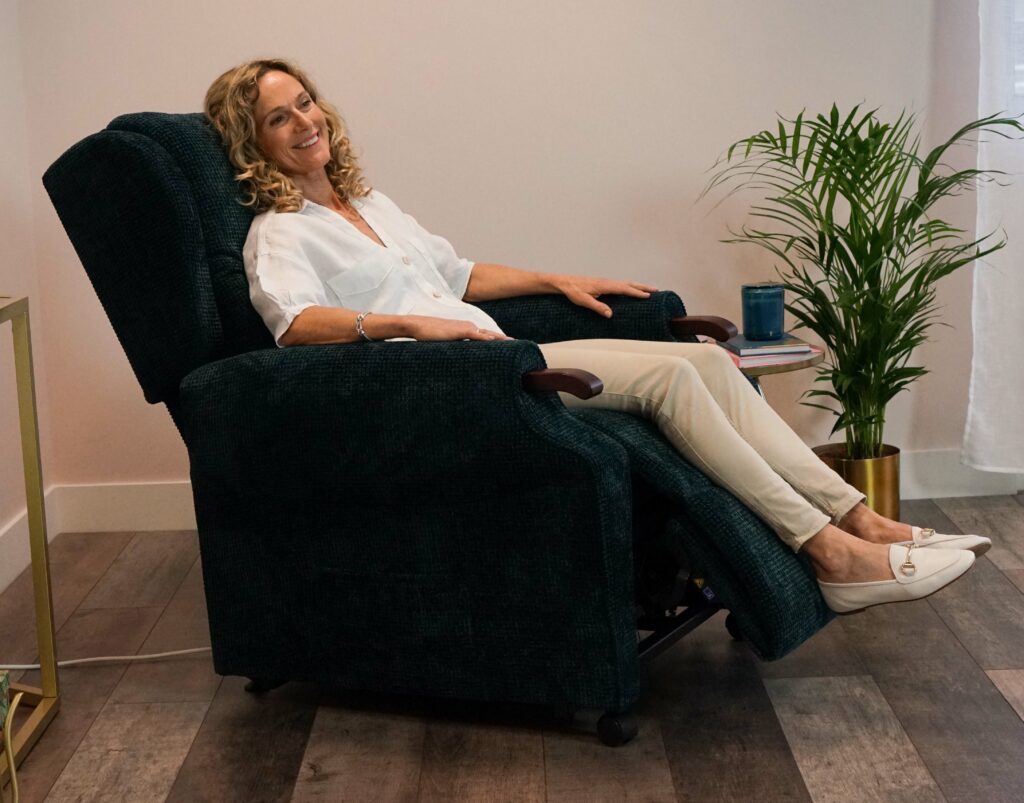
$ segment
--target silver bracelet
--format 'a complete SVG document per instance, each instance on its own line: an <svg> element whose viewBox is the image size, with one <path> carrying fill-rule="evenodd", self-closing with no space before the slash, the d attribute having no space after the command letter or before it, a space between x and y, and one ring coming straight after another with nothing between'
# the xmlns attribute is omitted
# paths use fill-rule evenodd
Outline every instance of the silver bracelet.
<svg viewBox="0 0 1024 803"><path fill-rule="evenodd" d="M368 342L374 342L373 338L369 337L364 330L363 325L363 320L373 312L368 311L366 312L362 312L357 315L355 321L357 332L361 337L363 339Z"/></svg>

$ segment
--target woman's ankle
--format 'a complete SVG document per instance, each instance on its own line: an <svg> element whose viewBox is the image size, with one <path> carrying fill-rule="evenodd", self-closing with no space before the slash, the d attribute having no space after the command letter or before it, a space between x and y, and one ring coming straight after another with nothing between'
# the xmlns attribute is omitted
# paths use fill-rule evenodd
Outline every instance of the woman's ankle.
<svg viewBox="0 0 1024 803"><path fill-rule="evenodd" d="M844 531L864 540L871 540L875 532L875 526L879 517L869 508L863 502L859 502L844 515L838 522L837 526Z"/></svg>
<svg viewBox="0 0 1024 803"><path fill-rule="evenodd" d="M817 575L830 574L843 571L851 559L851 548L847 540L850 536L834 525L826 525L823 529L806 541L800 550L811 560Z"/></svg>
<svg viewBox="0 0 1024 803"><path fill-rule="evenodd" d="M889 519L880 515L861 502L849 511L840 521L838 526L844 531L850 533L860 539L871 543L884 544L889 544L911 539L911 531L909 526Z"/></svg>
<svg viewBox="0 0 1024 803"><path fill-rule="evenodd" d="M807 541L801 550L810 558L816 576L820 581L833 583L864 582L891 579L887 550L832 525L827 525L824 529Z"/></svg>

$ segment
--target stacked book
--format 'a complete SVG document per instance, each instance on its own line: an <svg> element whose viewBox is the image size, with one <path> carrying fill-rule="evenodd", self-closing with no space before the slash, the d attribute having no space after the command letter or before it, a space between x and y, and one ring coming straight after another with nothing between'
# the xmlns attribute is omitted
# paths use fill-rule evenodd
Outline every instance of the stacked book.
<svg viewBox="0 0 1024 803"><path fill-rule="evenodd" d="M736 365L740 368L747 368L772 365L782 365L801 361L815 354L821 353L822 349L812 345L790 334L786 333L779 339L754 341L739 335L719 344L726 349Z"/></svg>

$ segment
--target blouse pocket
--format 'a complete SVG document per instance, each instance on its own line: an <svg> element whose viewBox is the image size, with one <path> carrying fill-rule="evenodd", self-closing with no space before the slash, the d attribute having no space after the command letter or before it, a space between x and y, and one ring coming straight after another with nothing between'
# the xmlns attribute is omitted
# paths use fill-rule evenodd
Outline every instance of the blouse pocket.
<svg viewBox="0 0 1024 803"><path fill-rule="evenodd" d="M326 283L337 296L342 306L349 309L391 314L401 314L408 311L414 303L406 289L402 274L395 266L396 256L382 252L368 255L327 279Z"/></svg>

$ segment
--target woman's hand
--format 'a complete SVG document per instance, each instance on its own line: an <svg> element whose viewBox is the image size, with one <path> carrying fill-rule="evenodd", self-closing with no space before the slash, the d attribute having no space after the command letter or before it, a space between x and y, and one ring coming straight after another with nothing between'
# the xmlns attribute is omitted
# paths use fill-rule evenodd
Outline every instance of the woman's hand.
<svg viewBox="0 0 1024 803"><path fill-rule="evenodd" d="M553 286L575 304L594 311L605 317L611 317L612 311L610 307L598 300L598 296L608 294L623 295L641 298L648 298L652 292L656 292L657 288L642 283L581 276L561 275L553 275L551 279Z"/></svg>
<svg viewBox="0 0 1024 803"><path fill-rule="evenodd" d="M514 339L499 332L479 328L473 323L468 321L416 315L407 315L404 322L407 336L419 341L436 341L479 340L487 341L498 340L510 340Z"/></svg>

